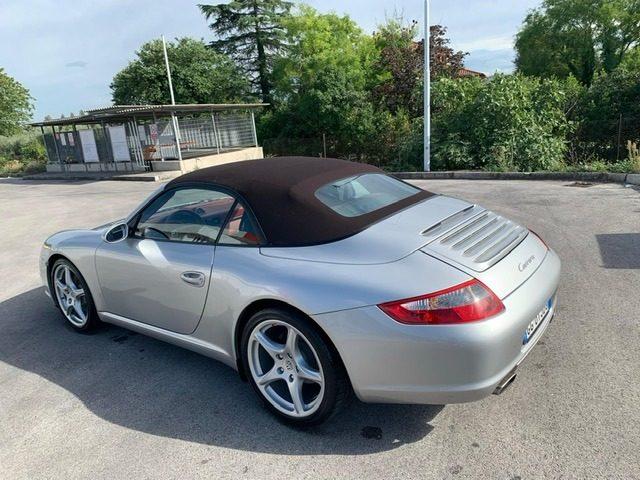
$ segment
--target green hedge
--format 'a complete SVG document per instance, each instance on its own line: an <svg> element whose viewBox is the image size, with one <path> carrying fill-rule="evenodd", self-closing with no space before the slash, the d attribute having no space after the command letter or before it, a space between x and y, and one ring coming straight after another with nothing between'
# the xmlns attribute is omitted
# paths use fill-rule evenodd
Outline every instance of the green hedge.
<svg viewBox="0 0 640 480"><path fill-rule="evenodd" d="M433 168L441 170L458 169L514 170L521 171L553 170L562 167L568 148L568 138L573 132L575 124L567 119L565 112L569 103L576 98L579 88L577 83L540 79L518 75L496 75L489 81L478 79L457 80L443 79L434 84L433 104Z"/></svg>
<svg viewBox="0 0 640 480"><path fill-rule="evenodd" d="M640 143L640 71L620 68L609 74L597 75L591 87L583 91L573 109L569 113L568 118L577 125L576 132L571 141L571 151L568 159L569 163L590 162L599 162L610 163L618 160L622 161L630 155L627 149L628 142Z"/></svg>
<svg viewBox="0 0 640 480"><path fill-rule="evenodd" d="M638 157L628 151L628 142L640 145L640 72L619 70L607 76L600 74L588 90L573 79L559 80L513 75L498 74L489 79L438 79L432 85L432 170L456 170L460 169L514 171L562 170L632 172L640 170ZM299 138L299 132L289 131L278 137L269 136L276 130L263 129L261 137L267 153L275 155L298 154L320 155L325 147L328 155L368 162L393 171L423 170L423 117L412 118L402 110L395 113L371 108L350 109L344 134L327 133L325 146L320 133ZM313 131L310 126L303 131Z"/></svg>
<svg viewBox="0 0 640 480"><path fill-rule="evenodd" d="M0 176L7 176L19 175L25 173L37 173L45 170L46 162L46 153L40 133L33 130L27 130L19 134L8 137L0 137Z"/></svg>

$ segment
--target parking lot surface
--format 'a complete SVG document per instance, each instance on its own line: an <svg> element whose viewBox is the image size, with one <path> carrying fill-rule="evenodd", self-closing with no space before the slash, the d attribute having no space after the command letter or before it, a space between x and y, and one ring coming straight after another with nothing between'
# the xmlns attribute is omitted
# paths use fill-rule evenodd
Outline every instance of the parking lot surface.
<svg viewBox="0 0 640 480"><path fill-rule="evenodd" d="M439 406L394 406L354 404L332 421L312 431L297 431L277 423L262 407L249 388L231 369L194 353L110 325L91 335L74 334L39 288L38 255L43 239L61 229L95 226L122 217L159 185L133 182L33 182L0 179L0 479L66 478L117 479L150 478L480 478L513 479L540 478L640 478L640 191L616 185L572 186L567 182L499 181L417 181L421 187L480 203L537 231L558 253L564 263L557 316L518 373L517 381L503 394L470 404Z"/></svg>

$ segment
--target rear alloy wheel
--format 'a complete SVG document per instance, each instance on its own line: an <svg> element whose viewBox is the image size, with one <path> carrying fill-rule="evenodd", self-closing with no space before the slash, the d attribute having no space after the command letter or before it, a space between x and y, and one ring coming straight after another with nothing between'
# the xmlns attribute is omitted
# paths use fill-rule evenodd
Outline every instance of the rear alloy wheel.
<svg viewBox="0 0 640 480"><path fill-rule="evenodd" d="M51 271L51 288L56 304L72 327L79 331L87 331L93 328L98 321L92 298L87 285L80 273L68 260L61 259L56 261Z"/></svg>
<svg viewBox="0 0 640 480"><path fill-rule="evenodd" d="M245 329L243 337L243 360L252 386L264 402L268 409L284 420L295 425L308 426L320 423L333 414L342 404L351 390L344 368L334 352L326 344L322 338L302 317L292 313L279 310L265 310L253 316Z"/></svg>

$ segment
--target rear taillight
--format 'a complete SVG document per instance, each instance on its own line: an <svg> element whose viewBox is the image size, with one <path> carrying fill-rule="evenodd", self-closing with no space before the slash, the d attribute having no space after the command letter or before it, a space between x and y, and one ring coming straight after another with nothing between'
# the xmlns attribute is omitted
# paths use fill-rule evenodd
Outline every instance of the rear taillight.
<svg viewBox="0 0 640 480"><path fill-rule="evenodd" d="M395 320L403 324L420 325L435 325L467 323L486 319L504 311L504 306L500 299L487 287L478 280L474 279L467 282L443 290L417 297L381 304L377 306Z"/></svg>

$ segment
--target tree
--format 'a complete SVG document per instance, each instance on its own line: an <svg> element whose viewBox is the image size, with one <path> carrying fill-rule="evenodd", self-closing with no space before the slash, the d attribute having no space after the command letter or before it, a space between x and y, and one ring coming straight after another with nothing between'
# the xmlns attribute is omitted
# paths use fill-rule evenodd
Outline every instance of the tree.
<svg viewBox="0 0 640 480"><path fill-rule="evenodd" d="M0 68L0 136L8 136L16 133L20 130L24 123L28 122L31 118L33 110L33 100L28 90L13 78L6 74L2 68Z"/></svg>
<svg viewBox="0 0 640 480"><path fill-rule="evenodd" d="M453 78L458 77L460 69L464 67L464 58L469 54L461 51L454 51L450 46L450 39L446 36L447 28L440 25L434 25L430 27L430 53L431 75L432 80L442 77L446 77ZM421 42L419 51L422 58L424 54L423 47L423 43Z"/></svg>
<svg viewBox="0 0 640 480"><path fill-rule="evenodd" d="M242 100L247 96L249 88L248 81L239 71L231 59L210 49L203 41L185 37L167 43L167 48L176 103L222 103ZM144 44L136 54L137 58L116 74L111 84L113 100L115 104L170 104L170 96L161 40L153 40Z"/></svg>
<svg viewBox="0 0 640 480"><path fill-rule="evenodd" d="M423 58L421 44L416 43L417 23L413 22L408 26L404 26L401 19L390 19L387 23L379 27L378 31L374 33L374 40L376 47L379 51L379 56L374 66L379 82L372 90L372 96L377 107L386 109L395 114L399 111L404 110L412 116L419 116L422 108L419 97L419 86L423 72Z"/></svg>
<svg viewBox="0 0 640 480"><path fill-rule="evenodd" d="M373 109L369 100L368 85L372 78L371 66L375 57L375 50L371 36L366 35L348 16L340 16L333 13L321 14L309 6L302 6L297 14L290 16L284 23L288 33L287 40L290 46L286 56L279 56L274 63L274 96L276 108L261 120L262 134L267 137L307 139L321 139L325 133L330 153L336 155L360 155L366 138L371 130ZM301 150L297 153L311 153ZM316 148L315 153L323 151Z"/></svg>
<svg viewBox="0 0 640 480"><path fill-rule="evenodd" d="M517 57L516 62L517 69L524 74L545 77L557 76L562 77L573 75L586 85L590 85L597 70L603 70L608 73L616 69L640 41L640 3L636 0L544 0L541 8L532 11L526 18L516 40Z"/></svg>
<svg viewBox="0 0 640 480"><path fill-rule="evenodd" d="M418 25L415 21L405 27L401 18L392 18L374 34L374 42L380 53L375 66L380 83L375 86L372 93L376 104L384 107L395 114L401 109L408 113L412 118L422 114L422 84L424 68L424 58L423 41L417 42ZM431 80L443 77L455 78L464 64L464 58L467 54L460 51L456 52L450 46L450 41L446 36L446 28L440 25L430 26Z"/></svg>
<svg viewBox="0 0 640 480"><path fill-rule="evenodd" d="M291 2L283 0L232 0L231 2L211 5L198 5L207 20L211 20L210 28L218 36L218 40L212 41L210 45L218 51L233 57L251 79L254 88L258 91L265 102L270 102L272 85L271 75L273 57L283 51L286 45L285 40L286 33L282 24L292 6Z"/></svg>
<svg viewBox="0 0 640 480"><path fill-rule="evenodd" d="M636 46L636 47L629 51L625 56L620 66L624 68L628 71L640 71L640 46Z"/></svg>

